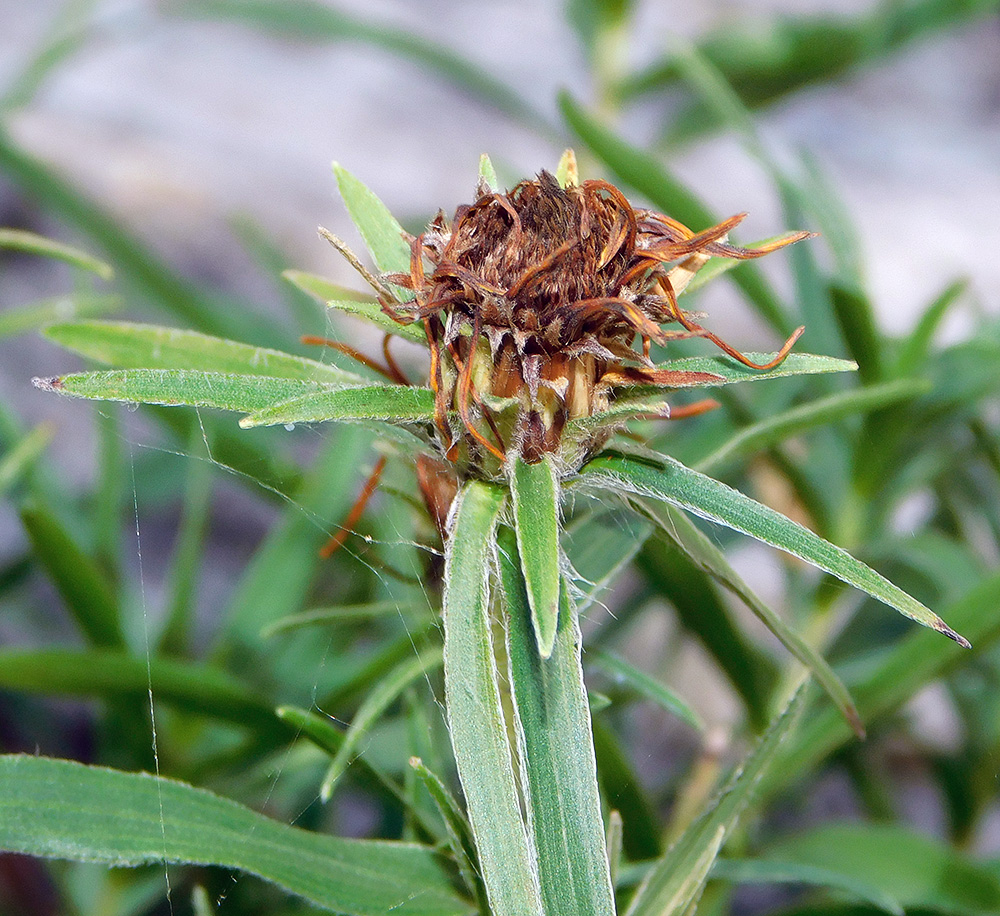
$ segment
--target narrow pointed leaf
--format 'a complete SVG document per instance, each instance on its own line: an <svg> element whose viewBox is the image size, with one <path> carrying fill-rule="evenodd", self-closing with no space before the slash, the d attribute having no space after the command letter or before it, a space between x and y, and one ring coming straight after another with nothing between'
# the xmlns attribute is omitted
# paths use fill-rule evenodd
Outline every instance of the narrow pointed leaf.
<svg viewBox="0 0 1000 916"><path fill-rule="evenodd" d="M594 744L581 663L581 633L567 588L562 588L558 630L550 658L539 658L532 631L528 594L517 555L517 540L506 527L500 533L501 578L508 620L508 651L522 778L529 831L535 851L546 916L614 916L614 904L593 748Z"/></svg>
<svg viewBox="0 0 1000 916"><path fill-rule="evenodd" d="M332 420L382 420L398 422L411 422L432 419L434 414L434 393L427 388L391 385L318 390L275 403L242 419L239 424L245 428L270 425L321 422Z"/></svg>
<svg viewBox="0 0 1000 916"><path fill-rule="evenodd" d="M414 757L409 761L410 766L426 788L445 826L448 842L463 881L470 892L475 894L481 913L488 913L488 903L485 890L475 864L476 859L474 844L467 821L457 802L439 777L426 766L420 758Z"/></svg>
<svg viewBox="0 0 1000 916"><path fill-rule="evenodd" d="M404 231L396 219L378 197L356 177L335 162L333 168L341 195L352 219L363 239L376 265L381 272L395 272L410 273L410 246L404 237Z"/></svg>
<svg viewBox="0 0 1000 916"><path fill-rule="evenodd" d="M703 381L695 380L694 387L712 387L747 381L758 381L797 375L852 371L858 369L855 362L830 357L801 353L790 353L778 366L768 370L760 370L745 366L727 356L691 357L674 360L655 365L655 369L673 372L694 373L707 373L719 378ZM746 353L749 360L763 365L775 357L775 353Z"/></svg>
<svg viewBox="0 0 1000 916"><path fill-rule="evenodd" d="M119 368L168 369L187 369L304 380L334 385L365 384L364 377L329 364L279 351L215 337L194 331L126 322L77 321L52 325L45 330L45 336L70 350L90 359Z"/></svg>
<svg viewBox="0 0 1000 916"><path fill-rule="evenodd" d="M805 561L862 590L908 617L945 635L967 648L969 643L953 630L936 614L851 555L788 518L724 484L690 469L671 458L662 455L661 467L652 467L634 460L611 456L597 458L585 468L584 479L612 490L623 490L666 501L699 516L765 542Z"/></svg>
<svg viewBox="0 0 1000 916"><path fill-rule="evenodd" d="M471 905L456 896L430 849L409 844L344 839L287 826L207 791L172 780L81 765L73 762L28 756L0 756L0 848L13 852L81 861L102 862L117 867L164 863L217 865L254 874L319 906L343 914L378 916L389 912L414 916L456 916L471 912Z"/></svg>
<svg viewBox="0 0 1000 916"><path fill-rule="evenodd" d="M0 248L12 249L25 253L55 259L93 273L105 280L110 280L114 273L112 266L74 247L25 230L6 228L0 228Z"/></svg>
<svg viewBox="0 0 1000 916"><path fill-rule="evenodd" d="M92 399L171 406L180 405L215 408L250 413L277 403L282 403L305 392L316 393L328 390L324 385L312 381L191 370L145 369L125 369L75 374L48 379L33 379L37 388L62 394Z"/></svg>
<svg viewBox="0 0 1000 916"><path fill-rule="evenodd" d="M425 676L441 664L443 655L438 647L405 660L379 680L359 708L330 766L322 784L320 794L323 801L329 801L336 783L358 753L359 746L385 711L413 681Z"/></svg>
<svg viewBox="0 0 1000 916"><path fill-rule="evenodd" d="M704 731L704 724L690 706L672 691L657 680L618 656L600 649L590 649L587 655L588 663L602 670L621 683L625 683L637 693L684 721L699 731Z"/></svg>
<svg viewBox="0 0 1000 916"><path fill-rule="evenodd" d="M803 701L803 690L799 688L783 712L773 723L752 752L733 774L725 788L704 811L700 819L693 823L647 874L627 912L627 916L682 916L700 895L709 871L719 850L738 823L743 812L754 797L754 791L759 781L773 767L780 747L795 726Z"/></svg>
<svg viewBox="0 0 1000 916"><path fill-rule="evenodd" d="M531 611L531 620L539 653L545 659L551 655L556 633L559 610L560 578L558 482L551 457L547 455L536 464L528 464L519 455L514 459L510 480L518 545Z"/></svg>
<svg viewBox="0 0 1000 916"><path fill-rule="evenodd" d="M656 520L665 536L671 539L695 564L738 597L788 650L795 657L805 665L841 711L856 734L863 738L865 731L850 693L820 653L804 639L764 602L755 593L729 563L724 554L691 520L688 516L669 505L653 504L648 506L648 515Z"/></svg>
<svg viewBox="0 0 1000 916"><path fill-rule="evenodd" d="M543 916L535 860L530 850L521 813L506 722L502 706L490 625L488 583L495 552L495 526L504 501L504 491L483 482L471 481L459 495L446 553L443 620L445 633L444 656L445 690L449 726L456 761L493 916Z"/></svg>

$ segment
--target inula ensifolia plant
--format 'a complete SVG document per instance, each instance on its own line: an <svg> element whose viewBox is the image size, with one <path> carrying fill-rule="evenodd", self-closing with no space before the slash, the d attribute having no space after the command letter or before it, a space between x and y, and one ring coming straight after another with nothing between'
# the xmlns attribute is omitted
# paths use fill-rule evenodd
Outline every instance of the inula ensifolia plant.
<svg viewBox="0 0 1000 916"><path fill-rule="evenodd" d="M87 355L106 355L127 340L130 368L37 380L40 387L78 396L136 402L218 407L245 412L241 427L340 420L378 426L401 460L414 461L423 500L445 543L442 601L445 688L449 727L474 847L461 843L461 823L452 833L452 853L468 894L504 916L614 913L615 902L597 779L573 582L588 570L573 571L559 546L565 494L579 492L618 501L661 527L699 567L712 571L718 549L678 509L757 538L815 566L967 646L937 615L852 556L784 516L729 487L635 443L628 421L644 418L680 419L718 406L707 399L672 408L670 392L801 374L853 370L853 362L791 352L801 327L773 354L742 354L700 323L678 301L694 276L711 261L756 258L806 238L802 231L745 249L727 241L742 215L696 232L664 214L631 206L620 190L602 180L579 181L571 152L556 169L502 191L485 156L475 199L448 219L442 212L415 238L404 231L377 198L346 170L335 168L343 197L376 265L372 272L338 239L322 230L366 280L375 296L327 303L368 319L385 333L382 363L342 342L327 342L358 362L357 371L190 332L136 325L65 324L52 335ZM794 719L794 703L763 739L725 795L645 877L630 906L629 913L685 913L696 898L741 806ZM787 627L752 603L777 636L810 670L859 733L862 726L847 691L819 655ZM394 335L427 347L427 385L411 384L389 349ZM655 362L655 348L682 338L703 338L716 349L708 355ZM346 525L353 525L385 462L381 460ZM332 287L324 281L295 273L302 288L321 293ZM414 765L439 800L448 794L415 760Z"/></svg>

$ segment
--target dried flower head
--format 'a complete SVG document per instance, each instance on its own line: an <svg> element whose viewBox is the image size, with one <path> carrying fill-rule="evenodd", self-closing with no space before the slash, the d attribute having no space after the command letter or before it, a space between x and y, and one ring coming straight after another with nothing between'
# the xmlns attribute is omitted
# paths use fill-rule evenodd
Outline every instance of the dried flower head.
<svg viewBox="0 0 1000 916"><path fill-rule="evenodd" d="M756 364L698 323L678 305L677 296L711 256L754 259L810 235L797 232L755 249L728 245L727 234L745 218L742 213L698 234L666 215L632 207L620 190L603 180L561 183L545 170L536 179L522 181L507 193L498 193L481 181L476 202L459 207L450 221L440 212L425 232L411 239L410 273L386 275L385 280L414 294L408 302L382 300L384 310L400 323L423 322L431 352L430 383L435 395L435 420L447 457L494 477L513 450L530 463L554 452L574 469L609 437L611 429L587 427L585 434L566 436L567 423L606 411L618 389L640 386L685 387L719 379L709 374L656 368L650 359L650 344L703 336L748 367L768 370L783 360L803 329L796 330L769 364Z"/></svg>

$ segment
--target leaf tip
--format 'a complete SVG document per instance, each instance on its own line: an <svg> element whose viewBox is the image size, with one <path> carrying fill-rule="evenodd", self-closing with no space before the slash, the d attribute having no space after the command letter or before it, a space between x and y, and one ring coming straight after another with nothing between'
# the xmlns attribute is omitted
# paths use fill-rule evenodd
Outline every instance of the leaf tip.
<svg viewBox="0 0 1000 916"><path fill-rule="evenodd" d="M969 641L951 628L938 617L933 624L933 628L937 631L943 634L957 643L964 648L971 649L972 645Z"/></svg>
<svg viewBox="0 0 1000 916"><path fill-rule="evenodd" d="M44 391L56 392L64 390L63 378L59 377L36 377L32 379L32 384L37 388Z"/></svg>

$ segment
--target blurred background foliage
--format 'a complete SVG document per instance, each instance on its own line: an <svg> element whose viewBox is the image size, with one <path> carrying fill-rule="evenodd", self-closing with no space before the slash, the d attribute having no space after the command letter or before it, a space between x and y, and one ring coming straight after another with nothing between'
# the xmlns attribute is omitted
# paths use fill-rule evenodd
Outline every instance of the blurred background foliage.
<svg viewBox="0 0 1000 916"><path fill-rule="evenodd" d="M599 589L586 621L599 766L605 801L623 817L621 893L703 805L719 773L773 714L791 663L732 598L747 584L829 657L854 693L870 734L861 744L820 697L758 795L757 815L727 847L698 914L1000 913L1000 574L1000 339L999 195L1000 3L951 0L698 5L643 2L356 4L284 0L3 3L0 126L0 747L134 770L154 768L147 689L153 686L159 769L301 826L348 835L419 836L420 790L405 762L416 753L437 773L452 772L436 674L413 675L414 652L440 640L419 576L434 582L433 528L415 505L413 470L390 460L379 494L342 549L326 562L316 552L345 517L377 456L371 434L355 428L240 431L228 415L62 402L29 389L29 377L66 370L68 359L36 332L71 317L122 315L305 353L301 333L377 342L280 277L290 267L354 283L312 232L321 222L350 237L326 164L332 156L354 169L413 230L471 197L479 152L489 151L505 184L554 164L563 146L575 145L585 174L609 176L632 196L699 229L743 208L755 211L740 242L802 227L823 235L766 264L737 267L699 300L714 327L739 346L763 350L801 321L807 328L801 349L858 360L857 378L812 377L724 390L723 410L678 425L635 427L659 447L800 519L899 583L974 642L969 654L797 565L712 531L734 565L725 575L694 566L665 539L614 511L576 507L566 548L580 573L602 586L634 557L613 590ZM126 871L0 856L0 914L165 913L163 868ZM173 912L309 912L255 879L210 869L171 869ZM358 738L360 754L327 806L316 792L345 727L386 679L399 687ZM696 710L702 730L673 715L664 684ZM33 230L90 253L42 250L20 231Z"/></svg>

